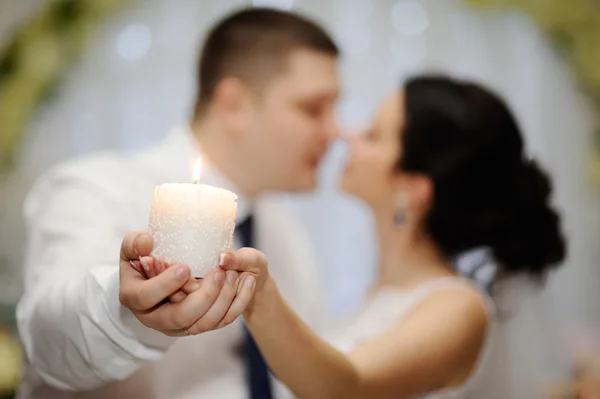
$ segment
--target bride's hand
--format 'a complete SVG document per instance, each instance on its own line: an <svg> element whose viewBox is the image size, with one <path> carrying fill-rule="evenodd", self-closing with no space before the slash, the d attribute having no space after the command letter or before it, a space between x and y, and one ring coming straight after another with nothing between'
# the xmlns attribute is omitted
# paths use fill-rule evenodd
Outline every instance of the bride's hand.
<svg viewBox="0 0 600 399"><path fill-rule="evenodd" d="M240 283L238 290L242 288L242 283L249 288L256 288L257 293L261 292L269 278L268 265L267 257L261 252L252 248L243 248L236 251L228 251L222 254L219 260L219 266L225 270L233 270L240 273Z"/></svg>

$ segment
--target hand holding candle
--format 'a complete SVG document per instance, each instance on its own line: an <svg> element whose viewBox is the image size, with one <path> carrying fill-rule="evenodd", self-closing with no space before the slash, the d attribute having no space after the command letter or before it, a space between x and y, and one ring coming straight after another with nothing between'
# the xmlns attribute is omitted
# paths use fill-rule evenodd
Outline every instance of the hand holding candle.
<svg viewBox="0 0 600 399"><path fill-rule="evenodd" d="M167 335L177 337L192 335L221 328L231 323L245 311L252 299L254 290L253 286L242 285L238 280L238 274L231 271L226 272L219 268L213 268L199 281L190 278L190 269L186 265L176 264L166 265L161 262L164 268L152 276L152 268L146 268L142 261L147 260L152 261L149 265L157 264L156 259L150 256L153 246L152 238L146 232L131 232L125 236L121 245L119 287L119 300L122 306L127 309L145 326ZM173 299L173 292L183 293L177 301L165 302L167 298ZM139 278L145 275L150 279Z"/></svg>
<svg viewBox="0 0 600 399"><path fill-rule="evenodd" d="M237 195L230 191L211 186L198 184L201 164L199 157L194 172L194 184L184 184L168 183L156 187L154 193L152 201L149 222L149 232L154 241L154 247L151 255L157 258L161 257L171 264L178 263L188 265L194 277L202 277L218 264L219 255L225 251L231 248L232 244L237 205L236 201Z"/></svg>

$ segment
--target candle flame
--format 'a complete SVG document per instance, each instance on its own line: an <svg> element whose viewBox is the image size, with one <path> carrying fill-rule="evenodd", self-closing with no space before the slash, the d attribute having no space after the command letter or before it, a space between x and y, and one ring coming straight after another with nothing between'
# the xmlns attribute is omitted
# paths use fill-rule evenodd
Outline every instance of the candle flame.
<svg viewBox="0 0 600 399"><path fill-rule="evenodd" d="M193 176L193 183L196 184L199 182L201 170L201 158L200 155L197 159L194 169Z"/></svg>

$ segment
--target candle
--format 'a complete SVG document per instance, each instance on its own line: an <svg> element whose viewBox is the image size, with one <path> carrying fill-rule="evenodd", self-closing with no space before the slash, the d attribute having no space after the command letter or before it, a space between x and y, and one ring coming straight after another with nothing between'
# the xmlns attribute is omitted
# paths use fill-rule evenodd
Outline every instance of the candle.
<svg viewBox="0 0 600 399"><path fill-rule="evenodd" d="M200 172L201 161L199 157L194 172L193 183L184 184L170 183L160 185L155 188L152 200L149 221L149 232L154 240L154 247L151 255L155 257L161 257L171 264L180 263L188 265L194 277L202 277L213 268L218 265L218 258L221 253L231 248L232 244L237 205L236 201L237 195L227 190L207 185L198 184Z"/></svg>

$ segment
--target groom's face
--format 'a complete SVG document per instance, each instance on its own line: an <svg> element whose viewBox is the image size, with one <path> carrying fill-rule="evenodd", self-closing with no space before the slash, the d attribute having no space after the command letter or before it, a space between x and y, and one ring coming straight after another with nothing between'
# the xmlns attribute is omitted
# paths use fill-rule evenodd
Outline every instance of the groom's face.
<svg viewBox="0 0 600 399"><path fill-rule="evenodd" d="M337 69L337 59L329 54L307 49L298 49L291 52L285 69L267 83L261 94L254 102L247 133L247 153L254 157L247 164L252 164L256 174L260 176L262 189L269 190L297 191L315 188L318 167L331 141L338 136L338 128L335 118L334 109L339 93L339 81Z"/></svg>

